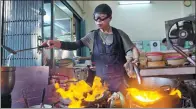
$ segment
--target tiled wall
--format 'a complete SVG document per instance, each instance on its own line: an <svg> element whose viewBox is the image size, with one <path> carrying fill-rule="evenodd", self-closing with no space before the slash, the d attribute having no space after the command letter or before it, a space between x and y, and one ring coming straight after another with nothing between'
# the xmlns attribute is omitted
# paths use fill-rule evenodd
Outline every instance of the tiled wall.
<svg viewBox="0 0 196 109"><path fill-rule="evenodd" d="M146 52L150 52L151 51L150 44L150 39L149 41L145 40L146 41L142 41L143 47L141 50L141 51ZM166 51L167 49L163 44L160 44L160 50L162 51ZM187 41L185 44L185 48L189 48L189 43ZM161 43L161 41L159 42ZM134 41L133 40L133 42L134 42Z"/></svg>

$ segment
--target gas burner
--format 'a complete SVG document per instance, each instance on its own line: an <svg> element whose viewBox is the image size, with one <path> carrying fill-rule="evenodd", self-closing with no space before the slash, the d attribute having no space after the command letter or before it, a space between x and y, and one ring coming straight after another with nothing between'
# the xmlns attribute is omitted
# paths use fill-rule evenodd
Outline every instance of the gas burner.
<svg viewBox="0 0 196 109"><path fill-rule="evenodd" d="M184 83L182 83L180 89L182 93L182 98L181 100L182 108L196 108L196 82L195 80L192 80L188 81L184 81Z"/></svg>
<svg viewBox="0 0 196 109"><path fill-rule="evenodd" d="M168 96L165 98L161 100L159 100L159 102L154 103L156 104L146 106L142 106L138 104L132 100L129 99L129 102L127 108L157 108L155 107L160 108L195 108L196 106L196 85L194 84L196 81L190 81L186 82L182 82L178 89L179 89L182 94L182 98L180 99L175 96ZM107 102L107 100L108 96L107 96L103 98L102 99L95 102L85 102L84 106L86 107L84 108L110 108L110 103ZM60 103L59 106L61 108L67 107L69 105L62 104L64 103ZM165 105L166 100L168 103L168 105ZM106 95L108 95L107 93Z"/></svg>
<svg viewBox="0 0 196 109"><path fill-rule="evenodd" d="M193 108L194 106L192 101L190 97L184 97L183 95L182 100L182 108Z"/></svg>

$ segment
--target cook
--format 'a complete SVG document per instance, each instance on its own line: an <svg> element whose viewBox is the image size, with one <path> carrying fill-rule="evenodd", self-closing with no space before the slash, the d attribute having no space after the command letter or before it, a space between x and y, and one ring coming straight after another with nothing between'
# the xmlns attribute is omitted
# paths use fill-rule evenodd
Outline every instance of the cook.
<svg viewBox="0 0 196 109"><path fill-rule="evenodd" d="M114 27L110 26L110 23L112 19L112 11L110 7L106 4L101 4L96 7L94 11L93 16L95 23L98 27L98 29L94 30L93 30L86 35L86 36L75 42L66 42L55 40L49 40L45 41L42 45L48 44L46 45L50 46L47 48L58 48L66 50L76 50L82 47L87 46L91 51L92 52L91 59L92 62L95 62L96 70L96 75L98 76L107 83L108 83L109 90L113 92L117 92L119 91L124 92L124 89L126 89L126 85L125 79L126 81L128 76L131 77L133 76L133 72L131 71L126 74L124 66L125 65L131 62L136 63L138 63L139 55L138 49L135 46L129 38L129 37L126 33L121 30Z"/></svg>

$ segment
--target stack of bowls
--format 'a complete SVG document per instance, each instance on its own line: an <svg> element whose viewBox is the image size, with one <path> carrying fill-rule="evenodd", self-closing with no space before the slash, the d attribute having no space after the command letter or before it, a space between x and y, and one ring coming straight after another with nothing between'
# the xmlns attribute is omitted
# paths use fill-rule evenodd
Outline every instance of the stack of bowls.
<svg viewBox="0 0 196 109"><path fill-rule="evenodd" d="M179 54L174 54L176 55L171 55L165 56L165 58L167 62L168 65L173 66L179 66L184 64L186 60L185 60L183 56Z"/></svg>
<svg viewBox="0 0 196 109"><path fill-rule="evenodd" d="M163 61L163 53L161 52L148 52L150 53L146 53L146 56L148 60L148 67L165 67L165 61Z"/></svg>

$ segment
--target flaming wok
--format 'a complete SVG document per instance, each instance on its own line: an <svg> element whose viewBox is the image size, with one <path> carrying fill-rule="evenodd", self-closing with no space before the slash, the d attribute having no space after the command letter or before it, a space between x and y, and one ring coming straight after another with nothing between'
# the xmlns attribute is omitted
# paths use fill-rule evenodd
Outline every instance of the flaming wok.
<svg viewBox="0 0 196 109"><path fill-rule="evenodd" d="M172 98L177 98L179 100L181 97L181 93L178 89L179 85L180 85L180 81L167 78L155 77L143 77L142 79L142 83L140 84L138 84L138 81L134 79L133 79L129 81L129 85L130 87L126 90L128 91L127 96L135 102L141 105L145 106L154 104L164 99L166 101L171 99Z"/></svg>
<svg viewBox="0 0 196 109"><path fill-rule="evenodd" d="M64 89L60 87L58 83L55 84L56 91L60 96L60 97L64 99L68 99L71 101L68 104L68 108L79 108L90 107L95 104L102 102L105 100L107 101L107 99L110 94L106 85L102 85L101 80L101 78L97 77L95 77L94 80L92 87L87 84L84 80L80 80L79 82L75 83L70 83L68 89Z"/></svg>

